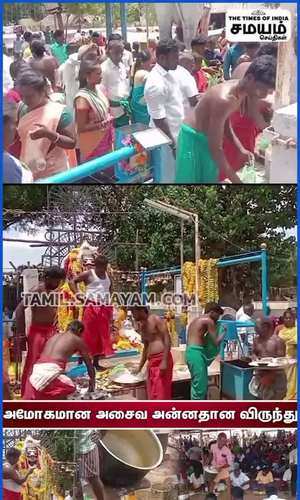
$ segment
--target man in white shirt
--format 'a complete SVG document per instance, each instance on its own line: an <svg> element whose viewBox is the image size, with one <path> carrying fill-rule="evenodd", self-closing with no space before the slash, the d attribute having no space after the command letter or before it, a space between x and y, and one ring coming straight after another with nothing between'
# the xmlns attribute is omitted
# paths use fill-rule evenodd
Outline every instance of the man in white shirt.
<svg viewBox="0 0 300 500"><path fill-rule="evenodd" d="M252 302L251 298L247 297L244 297L242 306L239 308L236 314L236 321L245 321L244 317L245 313L244 307L247 305L253 305ZM247 312L246 314L248 314Z"/></svg>
<svg viewBox="0 0 300 500"><path fill-rule="evenodd" d="M195 79L192 75L194 64L194 57L190 53L186 52L187 53L182 52L179 56L179 64L174 72L174 74L179 83L183 98L184 112L185 116L187 115L191 108L195 107L198 101L198 97L199 93L197 87Z"/></svg>
<svg viewBox="0 0 300 500"><path fill-rule="evenodd" d="M111 113L115 119L115 126L120 127L129 123L129 106L130 84L129 76L126 67L122 61L124 50L123 42L118 40L109 40L107 48L107 59L101 64L102 72L102 83L105 88L111 107Z"/></svg>
<svg viewBox="0 0 300 500"><path fill-rule="evenodd" d="M108 38L108 43L111 41L118 41L123 42L124 47L122 59L122 62L125 66L128 73L129 78L130 77L132 69L133 63L133 56L132 56L130 43L124 41L122 37L119 33L112 33Z"/></svg>
<svg viewBox="0 0 300 500"><path fill-rule="evenodd" d="M250 480L248 476L241 471L238 463L234 463L233 466L233 471L230 475L231 485L233 487L238 487L244 490L248 489L250 484Z"/></svg>
<svg viewBox="0 0 300 500"><path fill-rule="evenodd" d="M156 51L156 58L157 62L148 77L145 86L144 96L150 117L150 127L156 127L162 130L171 140L171 147L162 148L163 153L161 158L161 162L164 168L160 182L165 183L174 182L175 176L175 152L178 133L184 117L184 110L182 94L179 83L176 77L175 71L178 65L179 53L177 45L173 39L159 42Z"/></svg>
<svg viewBox="0 0 300 500"><path fill-rule="evenodd" d="M74 99L79 89L79 82L78 77L80 64L80 60L78 57L78 45L74 43L69 43L67 47L68 59L64 63L60 65L57 71L58 82L58 86L60 86L64 89L65 93L65 102L69 109L73 110L74 103Z"/></svg>

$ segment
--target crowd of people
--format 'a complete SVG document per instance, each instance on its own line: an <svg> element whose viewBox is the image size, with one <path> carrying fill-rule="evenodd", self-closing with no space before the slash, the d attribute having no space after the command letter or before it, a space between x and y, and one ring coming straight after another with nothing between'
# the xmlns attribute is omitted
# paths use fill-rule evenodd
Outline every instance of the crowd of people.
<svg viewBox="0 0 300 500"><path fill-rule="evenodd" d="M55 267L46 269L43 277L30 296L20 302L14 313L15 322L14 335L15 344L13 352L17 361L21 361L21 351L27 351L22 373L21 394L22 399L63 399L76 392L76 385L65 373L68 361L73 354L78 353L86 364L90 391L95 390L95 370L100 370L99 359L113 354L117 327L114 321L114 306L111 302L113 287L111 270L107 259L97 251L94 256L84 261L83 272L73 276L68 274L69 258L65 260L64 268ZM297 396L297 330L295 310L287 309L279 320L275 322L273 316L253 318L254 306L246 300L235 315L244 321L252 320L253 341L248 352L248 361L266 358L287 358L291 363L285 366L276 365L272 370L254 370L248 389L259 400L295 400ZM177 334L174 318L169 313L163 318L152 312L148 306L133 305L126 308L132 312L135 330L140 334L143 345L143 351L136 367L131 370L136 374L145 370L148 400L172 400L173 364L172 345ZM187 307L183 312L185 325L180 333L186 340L185 357L191 380L191 400L205 400L208 396L209 367L218 356L227 331L219 332L218 321L224 314L224 310L219 304L211 302L206 304L203 315L199 315L187 325ZM72 312L64 326L59 326L58 318L63 306ZM26 336L25 313L27 307L31 309L31 324ZM8 373L4 373L4 394L10 398ZM6 345L4 352L6 369L9 364ZM66 285L69 291L67 296L62 295ZM76 307L68 305L70 301L77 303ZM244 346L249 335L244 334ZM47 303L43 304L44 296L48 296ZM59 334L64 330L64 335Z"/></svg>
<svg viewBox="0 0 300 500"><path fill-rule="evenodd" d="M297 470L297 439L294 433L279 431L276 438L268 436L268 433L263 433L258 436L255 434L242 440L236 437L228 439L225 432L219 433L217 440L211 441L205 446L201 445L197 438L180 436L179 443L179 457L178 480L189 485L190 489L195 492L209 492L205 498L213 500L219 492L226 490L229 497L235 500L243 500L245 492L262 494L267 498L278 499L278 492L290 492L293 498L296 494Z"/></svg>
<svg viewBox="0 0 300 500"><path fill-rule="evenodd" d="M162 173L161 182L196 183L216 183L228 179L232 182L240 182L237 172L246 164L253 161L256 140L260 132L271 123L272 109L270 97L275 90L277 43L241 43L229 45L223 31L219 38L200 35L193 39L189 50L178 40L148 40L147 44L126 43L118 33L111 34L107 40L102 34L92 31L88 34L77 33L66 43L64 31L58 30L52 34L48 29L45 33L18 33L14 45L14 60L3 54L4 114L4 183L29 182L50 176L111 152L115 147L115 130L125 125L137 123L158 128L168 136L169 144L161 149ZM96 176L97 182L113 181L115 172L110 169Z"/></svg>

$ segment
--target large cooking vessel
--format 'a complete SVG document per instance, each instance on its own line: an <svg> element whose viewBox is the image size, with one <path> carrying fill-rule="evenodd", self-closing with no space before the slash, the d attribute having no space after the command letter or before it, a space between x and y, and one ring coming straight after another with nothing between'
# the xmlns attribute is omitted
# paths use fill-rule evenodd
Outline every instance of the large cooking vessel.
<svg viewBox="0 0 300 500"><path fill-rule="evenodd" d="M142 479L150 471L160 465L163 459L163 450L160 441L152 430L129 430L116 429L107 431L100 441L100 445L102 454L102 473L101 478L105 484L117 487L126 487L131 486Z"/></svg>

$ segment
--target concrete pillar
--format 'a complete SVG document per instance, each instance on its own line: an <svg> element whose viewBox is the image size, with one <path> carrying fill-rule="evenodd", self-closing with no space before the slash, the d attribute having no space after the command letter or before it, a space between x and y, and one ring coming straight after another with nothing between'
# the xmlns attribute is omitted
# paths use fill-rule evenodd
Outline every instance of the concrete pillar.
<svg viewBox="0 0 300 500"><path fill-rule="evenodd" d="M127 41L127 4L125 3L120 3L120 11L121 29L122 37L125 42Z"/></svg>
<svg viewBox="0 0 300 500"><path fill-rule="evenodd" d="M282 107L276 110L272 121L273 131L266 129L264 135L268 136L271 141L271 154L269 170L269 183L296 183L297 181L297 124L297 104L295 103L288 106Z"/></svg>
<svg viewBox="0 0 300 500"><path fill-rule="evenodd" d="M277 75L275 99L275 109L297 102L297 61L296 48L297 44L296 37L297 9L297 3L293 4L283 4L281 8L287 9L291 12L292 24L292 34L291 39L287 42L279 42L278 47L277 70Z"/></svg>
<svg viewBox="0 0 300 500"><path fill-rule="evenodd" d="M112 33L113 27L113 15L112 8L113 4L111 3L105 3L105 11L106 29L106 35L107 39Z"/></svg>

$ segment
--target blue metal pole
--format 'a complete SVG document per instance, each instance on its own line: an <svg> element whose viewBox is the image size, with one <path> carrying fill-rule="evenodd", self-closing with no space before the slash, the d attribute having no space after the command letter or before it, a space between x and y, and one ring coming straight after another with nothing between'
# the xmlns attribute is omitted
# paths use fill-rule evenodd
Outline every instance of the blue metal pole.
<svg viewBox="0 0 300 500"><path fill-rule="evenodd" d="M120 3L120 11L121 29L122 37L125 42L127 42L127 4L125 3Z"/></svg>
<svg viewBox="0 0 300 500"><path fill-rule="evenodd" d="M176 268L165 270L150 271L146 271L146 273L145 273L147 277L160 275L161 274L176 274L181 273L181 268L179 267L177 268Z"/></svg>
<svg viewBox="0 0 300 500"><path fill-rule="evenodd" d="M127 146L90 161L66 171L57 174L50 177L38 180L36 183L43 184L57 184L72 183L81 180L81 179L97 173L115 164L121 160L127 159L136 154L136 149L132 146Z"/></svg>
<svg viewBox="0 0 300 500"><path fill-rule="evenodd" d="M105 3L105 10L106 28L106 35L107 39L112 33L113 27L113 20L112 3Z"/></svg>
<svg viewBox="0 0 300 500"><path fill-rule="evenodd" d="M268 304L269 300L268 291L268 265L267 258L268 260L266 248L265 250L263 247L261 255L261 263L262 267L261 272L261 282L262 306L264 315L268 315Z"/></svg>
<svg viewBox="0 0 300 500"><path fill-rule="evenodd" d="M245 257L230 259L224 261L220 260L217 263L217 267L226 267L228 266L242 264L252 262L260 262L261 260L261 256L260 254L258 255L251 256L249 257Z"/></svg>
<svg viewBox="0 0 300 500"><path fill-rule="evenodd" d="M146 305L146 302L145 297L147 285L146 270L144 269L143 268L140 274L141 284L141 285L142 304L145 305Z"/></svg>

